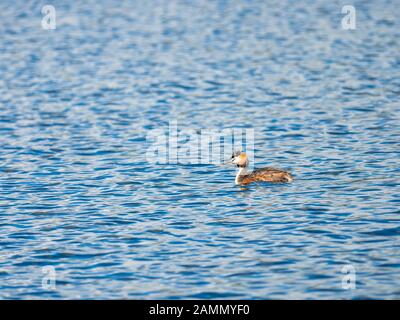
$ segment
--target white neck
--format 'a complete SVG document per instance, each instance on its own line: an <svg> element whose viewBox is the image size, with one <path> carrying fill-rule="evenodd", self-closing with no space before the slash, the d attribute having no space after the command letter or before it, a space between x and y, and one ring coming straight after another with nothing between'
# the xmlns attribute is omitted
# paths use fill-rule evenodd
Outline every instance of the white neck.
<svg viewBox="0 0 400 320"><path fill-rule="evenodd" d="M247 172L247 166L245 167L239 167L239 169L236 176L235 181L236 184L239 184L239 177L246 174Z"/></svg>

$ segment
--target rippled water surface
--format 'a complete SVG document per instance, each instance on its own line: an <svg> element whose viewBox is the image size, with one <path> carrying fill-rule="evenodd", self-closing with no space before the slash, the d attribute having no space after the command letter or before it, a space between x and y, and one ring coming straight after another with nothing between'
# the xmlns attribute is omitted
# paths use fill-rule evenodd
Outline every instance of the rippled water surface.
<svg viewBox="0 0 400 320"><path fill-rule="evenodd" d="M42 30L41 1L0 1L0 299L53 298L141 298L192 298L307 299L400 298L400 188L399 184L400 128L400 8L399 1L239 1L56 1L57 30ZM235 169L211 164L157 164L146 161L147 135L152 129L165 129L173 119L181 129L254 128L256 166L278 166L292 171L296 181L288 185L262 184L241 188L234 185ZM357 11L357 30L343 30L341 9L344 4L353 4ZM342 283L344 265L356 271L356 290L343 290ZM52 266L56 273L56 289L42 287L43 267Z"/></svg>

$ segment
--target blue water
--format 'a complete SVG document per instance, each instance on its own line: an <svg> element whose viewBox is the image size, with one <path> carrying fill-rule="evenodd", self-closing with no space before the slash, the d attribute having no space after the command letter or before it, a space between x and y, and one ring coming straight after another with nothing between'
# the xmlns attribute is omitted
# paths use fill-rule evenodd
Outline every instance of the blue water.
<svg viewBox="0 0 400 320"><path fill-rule="evenodd" d="M0 298L7 299L223 298L270 299L400 299L400 103L400 1L145 1L55 1L57 29L43 31L41 6L52 1L0 1ZM261 184L242 188L234 185L235 168L208 165L155 164L146 160L147 135L152 129L165 128L175 119L181 129L254 128L256 166L277 166L292 171L296 181L288 185ZM358 10L356 30L341 29L341 8L350 3ZM356 271L356 288L347 290L342 285L342 268L349 265ZM44 267L51 266L56 271L56 288L43 287Z"/></svg>

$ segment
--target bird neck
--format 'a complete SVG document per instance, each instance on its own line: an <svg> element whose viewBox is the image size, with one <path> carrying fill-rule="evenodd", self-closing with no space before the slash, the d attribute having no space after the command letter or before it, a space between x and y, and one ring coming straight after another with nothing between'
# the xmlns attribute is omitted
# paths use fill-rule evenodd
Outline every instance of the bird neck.
<svg viewBox="0 0 400 320"><path fill-rule="evenodd" d="M247 165L243 166L240 166L236 176L235 183L238 184L239 184L240 177L247 174Z"/></svg>

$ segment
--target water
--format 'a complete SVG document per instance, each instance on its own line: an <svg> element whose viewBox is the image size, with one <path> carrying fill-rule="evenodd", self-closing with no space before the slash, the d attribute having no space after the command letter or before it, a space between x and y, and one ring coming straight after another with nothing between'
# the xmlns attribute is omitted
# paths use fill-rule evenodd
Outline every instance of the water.
<svg viewBox="0 0 400 320"><path fill-rule="evenodd" d="M164 1L56 1L57 30L42 30L40 8L48 2L15 0L0 2L0 141L1 145L0 206L0 297L4 299L138 298L321 299L400 298L400 211L399 207L400 105L400 9L399 1L376 1L347 3L342 1ZM296 180L290 185L257 185L241 188L234 185L235 169L212 165L156 164L146 161L147 135L152 129L165 128L175 119L181 129L254 128L256 166L276 166L291 170ZM353 4L357 11L357 30L343 30L341 9L344 4ZM346 291L342 286L342 267L356 272L356 289ZM57 288L47 286L46 277L53 266Z"/></svg>

